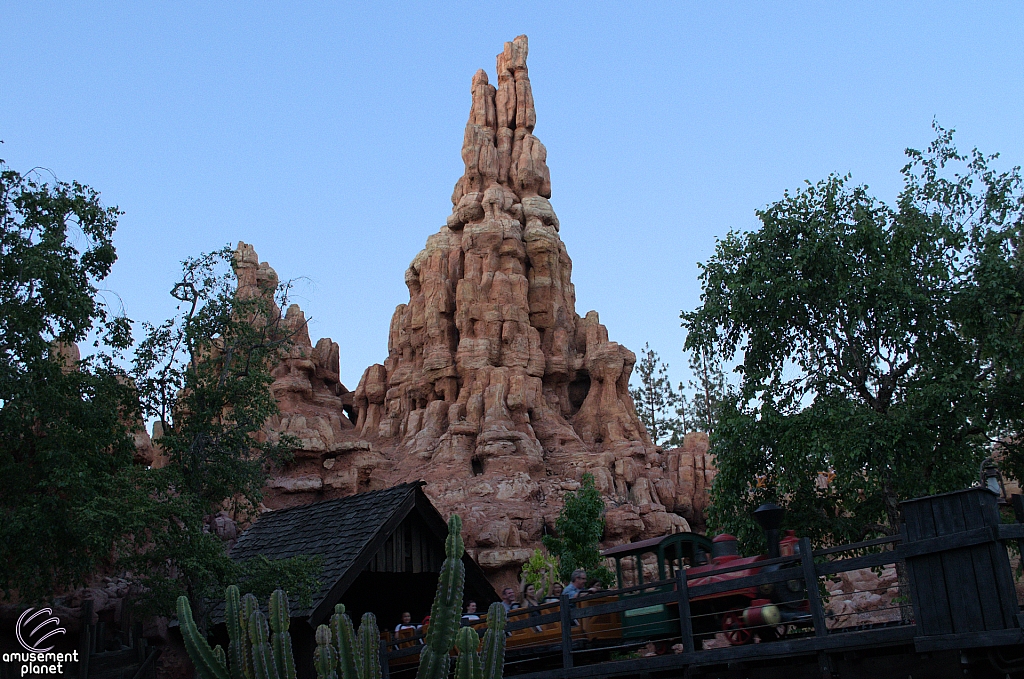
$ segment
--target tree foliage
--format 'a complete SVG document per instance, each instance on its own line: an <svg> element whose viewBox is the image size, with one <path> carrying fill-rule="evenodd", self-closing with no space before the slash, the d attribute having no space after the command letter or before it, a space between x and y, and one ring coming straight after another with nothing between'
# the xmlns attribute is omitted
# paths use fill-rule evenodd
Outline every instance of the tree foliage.
<svg viewBox="0 0 1024 679"><path fill-rule="evenodd" d="M792 193L757 213L762 227L753 233L731 233L717 244L715 255L702 268L702 307L681 316L688 333L686 347L728 361L741 354L739 394L723 403L712 444L719 471L713 490L712 522L754 542L760 539L749 512L763 501L774 500L788 507L788 523L819 540L839 542L898 529L898 503L907 498L965 487L976 478L979 463L998 442L1015 442L1006 453L1006 468L1019 474L1022 395L1020 387L1022 302L1024 295L1018 246L1024 208L1019 168L1000 173L991 168L996 156L958 153L951 132L936 126L937 139L924 151L908 150L903 189L892 207L871 196L865 186L850 186L849 177L833 176Z"/></svg>
<svg viewBox="0 0 1024 679"><path fill-rule="evenodd" d="M563 506L556 520L555 529L558 536L546 535L542 538L543 545L559 560L559 576L567 583L573 571L581 568L587 571L589 577L600 581L603 585L608 586L614 581L613 576L604 564L599 547L604 528L604 503L596 487L593 475L584 473L580 489L566 493Z"/></svg>
<svg viewBox="0 0 1024 679"><path fill-rule="evenodd" d="M629 389L638 417L646 428L655 445L675 446L680 445L685 432L684 425L685 413L683 397L673 388L668 376L668 365L662 362L658 355L646 342L636 366L637 385Z"/></svg>
<svg viewBox="0 0 1024 679"><path fill-rule="evenodd" d="M636 366L637 385L629 389L638 415L656 445L674 447L682 445L685 433L696 431L710 433L714 430L720 405L734 394L735 388L729 381L716 356L700 351L689 351L690 380L686 386L681 381L674 390L668 377L668 366L646 342Z"/></svg>
<svg viewBox="0 0 1024 679"><path fill-rule="evenodd" d="M260 594L279 587L295 593L310 590L319 564L310 558L245 565L235 564L225 553L219 538L209 531L209 518L227 507L241 518L255 516L269 468L288 459L295 442L286 436L272 441L263 430L266 421L278 412L270 371L290 345L290 334L282 329L278 302L285 303L286 287L263 294L235 294L232 250L225 249L183 261L182 276L170 293L179 302L177 315L158 325L144 324L145 336L137 348L132 373L139 389L142 412L158 421L162 435L157 442L169 461L163 468L148 470L143 483L154 502L139 517L147 545L125 560L142 578L158 610L171 610L178 596L185 593L202 616L203 600L235 581Z"/></svg>
<svg viewBox="0 0 1024 679"><path fill-rule="evenodd" d="M113 351L125 349L131 341L127 320L111 314L99 298L98 285L108 274L117 257L111 239L120 213L116 207L103 207L97 192L76 182L46 181L36 172L19 174L0 161L0 588L7 597L16 589L20 599L31 601L80 583L106 559L124 530L123 502L132 492L129 473L134 448L130 425L134 411L132 391L109 355L98 354L81 361L71 347L94 333Z"/></svg>
<svg viewBox="0 0 1024 679"><path fill-rule="evenodd" d="M173 612L175 596L185 591L201 611L204 596L230 582L241 581L259 592L284 587L300 595L314 587L317 562L306 557L279 563L257 560L238 565L229 559L219 538L209 531L209 519L224 507L243 513L258 507L268 467L285 459L291 440L270 441L261 428L276 411L269 370L290 339L279 329L280 313L272 297L234 295L230 274L231 253L225 250L187 261L172 294L180 303L177 316L158 326L143 325L146 337L135 349L132 374L120 367L133 343L129 319L109 313L98 288L116 260L112 238L120 211L103 206L96 191L74 182L44 181L38 173L20 174L0 162L0 590L23 601L41 600L80 585L99 570L125 573L141 583L157 611ZM170 461L160 470L134 464L134 435L144 416L160 421L164 436L157 442ZM80 360L76 344L92 337L96 353Z"/></svg>
<svg viewBox="0 0 1024 679"><path fill-rule="evenodd" d="M559 559L549 554L545 554L539 549L535 549L529 559L522 565L521 581L535 586L538 600L542 600L549 594L554 583L559 577Z"/></svg>

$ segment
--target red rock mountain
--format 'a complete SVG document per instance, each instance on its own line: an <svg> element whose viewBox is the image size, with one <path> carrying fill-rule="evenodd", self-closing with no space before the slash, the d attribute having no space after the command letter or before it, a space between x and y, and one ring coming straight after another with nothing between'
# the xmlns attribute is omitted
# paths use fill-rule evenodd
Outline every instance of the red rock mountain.
<svg viewBox="0 0 1024 679"><path fill-rule="evenodd" d="M302 441L295 460L269 481L266 507L280 508L420 479L428 481L425 490L442 513L459 512L466 522L467 546L497 582L509 580L539 542L545 523L550 530L567 490L576 489L584 472L593 474L608 506L605 537L609 545L702 526L711 475L705 435L689 435L682 449L663 451L654 445L637 416L627 388L636 355L610 339L595 310L578 316L569 258L551 202L551 183L544 144L533 134L536 116L527 66L527 37L519 36L497 56L497 88L482 69L471 80L472 103L462 146L465 173L455 184L452 213L404 272L410 301L397 307L391 322L386 361L366 369L355 391L350 393L339 381L339 346L327 338L311 344L301 309L292 304L283 322L295 332L296 342L274 372L274 389L283 414L270 423L271 436L287 431ZM270 289L278 277L248 244L240 243L237 259L240 294Z"/></svg>

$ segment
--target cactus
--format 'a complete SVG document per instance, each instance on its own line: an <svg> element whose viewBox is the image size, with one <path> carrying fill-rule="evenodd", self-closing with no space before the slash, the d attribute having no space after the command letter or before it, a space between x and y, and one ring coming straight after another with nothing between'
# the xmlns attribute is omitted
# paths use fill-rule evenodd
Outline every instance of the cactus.
<svg viewBox="0 0 1024 679"><path fill-rule="evenodd" d="M283 590L278 589L272 593L269 604L270 624L273 631L272 642L274 659L280 679L296 679L296 673L290 635L288 631L290 620L287 597Z"/></svg>
<svg viewBox="0 0 1024 679"><path fill-rule="evenodd" d="M462 627L457 636L457 646L459 653L457 660L455 674L455 679L481 679L482 671L478 650L480 639L476 630L471 627Z"/></svg>
<svg viewBox="0 0 1024 679"><path fill-rule="evenodd" d="M240 603L239 624L242 635L243 665L242 669L245 679L255 679L253 666L252 645L249 639L248 632L249 621L253 613L259 608L257 598L250 593L243 596Z"/></svg>
<svg viewBox="0 0 1024 679"><path fill-rule="evenodd" d="M430 624L420 656L417 679L447 679L450 667L449 654L457 639L459 652L456 668L457 679L501 679L504 660L506 613L500 602L492 605L488 613L488 629L484 637L482 654L478 651L480 644L479 634L473 628L460 628L462 603L465 580L465 569L462 560L464 549L461 533L461 518L452 514L445 546L446 558L441 569L434 601L431 609ZM342 604L338 604L331 619L329 632L322 625L317 632L318 654L322 637L328 643L333 642L333 650L337 652L337 672L330 673L326 659L322 668L318 660L317 669L319 679L380 679L380 666L378 648L379 633L375 617L369 612L363 616L357 634L353 632L353 625Z"/></svg>
<svg viewBox="0 0 1024 679"><path fill-rule="evenodd" d="M230 679L227 667L209 646L206 640L196 627L187 597L181 595L177 601L177 614L185 647L197 670L203 679Z"/></svg>
<svg viewBox="0 0 1024 679"><path fill-rule="evenodd" d="M256 679L280 679L277 670L277 665L274 659L272 647L268 641L269 633L269 627L266 618L261 611L257 610L252 615L249 622L249 636L252 643L252 649L254 672Z"/></svg>
<svg viewBox="0 0 1024 679"><path fill-rule="evenodd" d="M506 640L505 631L507 616L504 606L499 602L494 602L489 608L487 616L487 631L484 636L481 656L482 674L478 679L502 679Z"/></svg>
<svg viewBox="0 0 1024 679"><path fill-rule="evenodd" d="M345 614L345 605L337 604L335 608L335 613L331 618L330 625L335 649L338 654L338 665L341 679L359 679L356 667L356 652L355 633L349 616Z"/></svg>
<svg viewBox="0 0 1024 679"><path fill-rule="evenodd" d="M375 617L372 613L368 612L362 616L357 637L357 646L359 654L357 665L359 679L381 679L381 669L379 649L380 634Z"/></svg>
<svg viewBox="0 0 1024 679"><path fill-rule="evenodd" d="M226 588L225 622L229 639L228 654L231 679L246 679L244 672L247 643L244 630L241 623L241 606L239 589L234 584Z"/></svg>
<svg viewBox="0 0 1024 679"><path fill-rule="evenodd" d="M461 534L461 520L458 515L453 514L449 520L449 531L445 545L446 558L443 563L431 612L430 624L425 641L425 646L421 652L417 679L443 679L448 676L449 664L449 651L453 645L460 625L465 573L464 565L461 560L464 550Z"/></svg>
<svg viewBox="0 0 1024 679"><path fill-rule="evenodd" d="M271 621L269 626L253 595L249 593L240 599L238 587L231 585L225 591L225 621L230 641L227 654L221 646L211 649L195 624L187 597L181 595L177 602L177 611L183 639L188 653L202 679L296 679L290 635L288 631L289 619L286 594L281 590L275 591L270 600ZM274 631L272 642L268 641L271 626Z"/></svg>
<svg viewBox="0 0 1024 679"><path fill-rule="evenodd" d="M505 645L506 612L502 604L498 602L491 605L487 615L488 629L484 636L482 652L477 652L480 645L479 636L475 629L468 627L461 628L457 640L457 647L459 651L455 674L456 679L502 679Z"/></svg>
<svg viewBox="0 0 1024 679"><path fill-rule="evenodd" d="M314 656L314 665L318 679L337 679L337 653L331 642L332 638L331 629L326 625L319 625L316 631L315 636L317 646Z"/></svg>

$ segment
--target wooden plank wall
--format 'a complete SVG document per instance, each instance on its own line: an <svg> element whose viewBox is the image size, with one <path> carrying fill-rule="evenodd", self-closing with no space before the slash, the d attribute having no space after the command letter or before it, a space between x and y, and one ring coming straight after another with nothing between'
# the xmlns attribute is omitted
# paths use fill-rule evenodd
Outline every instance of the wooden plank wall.
<svg viewBox="0 0 1024 679"><path fill-rule="evenodd" d="M416 512L411 512L390 536L374 556L365 569L370 572L403 573L436 573L440 571L444 558L444 545L429 529L423 520Z"/></svg>

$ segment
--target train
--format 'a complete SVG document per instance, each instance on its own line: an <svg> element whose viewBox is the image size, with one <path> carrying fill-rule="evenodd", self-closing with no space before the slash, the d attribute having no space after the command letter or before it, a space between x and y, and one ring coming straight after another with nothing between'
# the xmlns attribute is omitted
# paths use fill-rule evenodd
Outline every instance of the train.
<svg viewBox="0 0 1024 679"><path fill-rule="evenodd" d="M793 531L779 535L783 509L767 503L753 513L765 532L769 554L740 556L736 537L723 533L711 538L688 531L605 549L601 555L613 561L617 587L603 596L599 591L572 602L581 609L629 599L631 606L626 610L584 617L572 625L570 636L575 650L627 650L652 645L656 652L666 652L672 641L681 637L678 603L664 601L665 597L646 605L644 598L675 590L679 571L685 571L689 587L725 582L794 565L800 561L799 540ZM697 644L721 634L729 645L774 641L799 629L813 626L803 579L794 579L780 583L741 588L689 599L691 628ZM539 620L537 625L520 625L507 636L506 653L508 668L514 672L516 663L532 663L558 651L563 639L561 622L551 620L560 610L559 602L548 602L534 608L511 610L509 623ZM413 655L391 660L393 674L417 659ZM412 647L418 635L409 630L409 639L399 647ZM487 623L482 619L468 624L482 629ZM645 581L645 570L656 575L656 580ZM793 557L791 563L780 557Z"/></svg>

